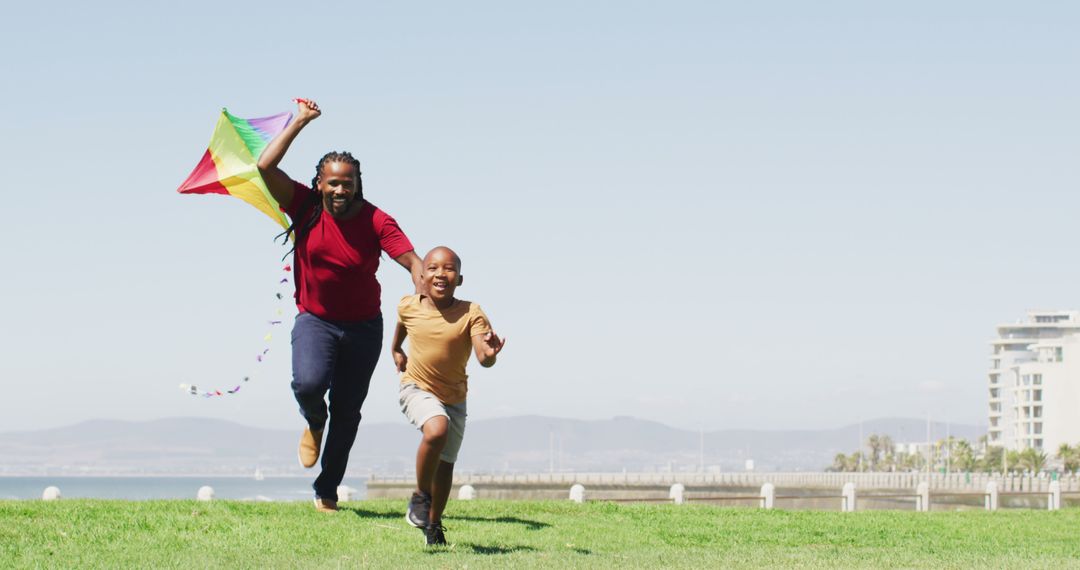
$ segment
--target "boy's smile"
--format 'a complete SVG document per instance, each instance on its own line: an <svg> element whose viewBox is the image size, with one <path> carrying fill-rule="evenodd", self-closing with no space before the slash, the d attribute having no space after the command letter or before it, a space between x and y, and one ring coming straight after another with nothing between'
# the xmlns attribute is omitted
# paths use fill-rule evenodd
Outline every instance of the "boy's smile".
<svg viewBox="0 0 1080 570"><path fill-rule="evenodd" d="M461 280L460 271L460 259L451 249L443 247L437 247L427 254L423 263L424 270L423 279L428 295L437 307L443 308L452 303L454 299L453 295Z"/></svg>

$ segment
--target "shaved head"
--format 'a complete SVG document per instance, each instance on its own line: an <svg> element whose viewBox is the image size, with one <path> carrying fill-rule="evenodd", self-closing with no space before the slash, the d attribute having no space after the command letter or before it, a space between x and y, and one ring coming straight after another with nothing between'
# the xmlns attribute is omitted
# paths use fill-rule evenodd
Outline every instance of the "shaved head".
<svg viewBox="0 0 1080 570"><path fill-rule="evenodd" d="M460 272L462 263L460 257L451 249L445 246L437 246L428 252L423 259L425 265L437 254L448 255L453 261Z"/></svg>

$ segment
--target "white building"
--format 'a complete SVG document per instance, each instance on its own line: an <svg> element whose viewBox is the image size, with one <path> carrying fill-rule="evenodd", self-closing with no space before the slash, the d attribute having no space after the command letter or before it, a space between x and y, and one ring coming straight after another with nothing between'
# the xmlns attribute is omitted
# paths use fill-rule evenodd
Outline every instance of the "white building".
<svg viewBox="0 0 1080 570"><path fill-rule="evenodd" d="M1080 443L1080 329L1080 311L1035 311L1028 313L1026 320L997 327L998 338L992 341L991 363L989 373L989 444L1012 450L1036 448L1052 456L1061 443Z"/></svg>

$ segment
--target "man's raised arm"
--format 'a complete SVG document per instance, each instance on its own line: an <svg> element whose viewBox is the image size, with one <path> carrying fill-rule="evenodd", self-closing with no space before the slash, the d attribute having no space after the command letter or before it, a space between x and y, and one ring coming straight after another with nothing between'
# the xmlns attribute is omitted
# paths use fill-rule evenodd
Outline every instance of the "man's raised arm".
<svg viewBox="0 0 1080 570"><path fill-rule="evenodd" d="M292 179L280 169L278 165L293 141L304 127L310 122L321 115L321 111L314 101L303 99L297 99L298 109L297 117L265 147L258 160L257 166L264 181L270 193L282 208L290 208L293 196L294 188Z"/></svg>

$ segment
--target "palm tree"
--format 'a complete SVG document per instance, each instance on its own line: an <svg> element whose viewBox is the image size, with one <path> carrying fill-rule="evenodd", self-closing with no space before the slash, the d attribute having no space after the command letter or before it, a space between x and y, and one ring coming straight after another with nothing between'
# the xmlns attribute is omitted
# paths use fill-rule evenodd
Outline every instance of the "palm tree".
<svg viewBox="0 0 1080 570"><path fill-rule="evenodd" d="M975 469L976 463L974 451L971 444L965 439L959 439L954 446L954 455L952 461L953 466L958 470L967 472Z"/></svg>
<svg viewBox="0 0 1080 570"><path fill-rule="evenodd" d="M1047 455L1033 448L1028 448L1018 454L1018 466L1034 474L1042 471L1045 466L1047 459Z"/></svg>
<svg viewBox="0 0 1080 570"><path fill-rule="evenodd" d="M882 470L889 471L895 471L895 444L889 435L882 436L880 441L883 451L882 466Z"/></svg>
<svg viewBox="0 0 1080 570"><path fill-rule="evenodd" d="M846 454L842 453L837 453L834 457L833 463L827 469L827 471L838 472L842 472L846 471L847 462L847 458Z"/></svg>
<svg viewBox="0 0 1080 570"><path fill-rule="evenodd" d="M1005 454L1004 448L999 446L989 446L986 450L982 457L977 463L977 469L986 473L996 472L1002 469L1003 463L1003 454Z"/></svg>
<svg viewBox="0 0 1080 570"><path fill-rule="evenodd" d="M940 459L944 467L953 468L954 453L954 449L958 440L955 436L949 436L946 438L938 441L937 447L940 451Z"/></svg>
<svg viewBox="0 0 1080 570"><path fill-rule="evenodd" d="M870 450L869 459L869 467L871 471L876 471L882 451L881 438L876 434L872 434L868 437L867 444Z"/></svg>
<svg viewBox="0 0 1080 570"><path fill-rule="evenodd" d="M1062 460L1063 466L1063 470L1067 472L1075 472L1080 466L1080 443L1076 446L1072 446L1067 443L1063 443L1058 447L1057 457Z"/></svg>
<svg viewBox="0 0 1080 570"><path fill-rule="evenodd" d="M905 471L912 471L919 470L923 463L923 458L922 454L916 453L902 453L896 461L898 470Z"/></svg>
<svg viewBox="0 0 1080 570"><path fill-rule="evenodd" d="M1028 464L1032 467L1032 471L1036 473L1044 471L1048 460L1048 455L1044 452L1032 449L1031 457Z"/></svg>
<svg viewBox="0 0 1080 570"><path fill-rule="evenodd" d="M1005 458L1005 472L1012 472L1020 468L1021 453L1014 450L1006 451Z"/></svg>
<svg viewBox="0 0 1080 570"><path fill-rule="evenodd" d="M860 451L853 453L848 457L848 471L852 472L856 472L864 469L865 463L865 455Z"/></svg>
<svg viewBox="0 0 1080 570"><path fill-rule="evenodd" d="M944 457L945 439L939 439L939 440L932 442L928 451L928 458L932 470L936 470L940 464L943 469L944 465Z"/></svg>

